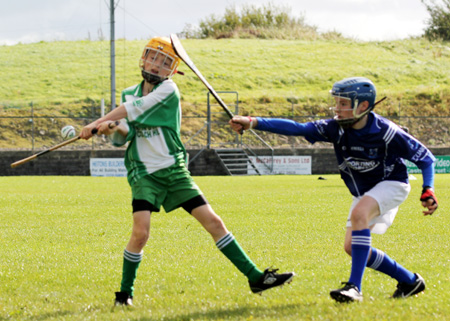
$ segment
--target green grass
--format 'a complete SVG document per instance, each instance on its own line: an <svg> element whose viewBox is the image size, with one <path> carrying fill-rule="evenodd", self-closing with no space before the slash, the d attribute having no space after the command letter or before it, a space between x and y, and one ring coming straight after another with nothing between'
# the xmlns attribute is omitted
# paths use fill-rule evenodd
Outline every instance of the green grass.
<svg viewBox="0 0 450 321"><path fill-rule="evenodd" d="M360 75L372 79L377 85L380 95L387 95L393 99L392 106L397 106L397 100L425 99L428 104L441 106L439 100L448 99L450 79L450 50L447 42L432 42L422 39L413 39L384 42L360 42L347 39L306 41L242 39L202 40L188 39L182 41L187 51L200 70L217 91L238 91L241 103L254 105L260 102L276 102L289 105L287 98L296 98L301 106L314 106L326 100L329 89L334 82L345 77ZM0 74L3 85L0 89L0 102L13 107L32 102L38 107L58 110L91 105L93 100L97 106L101 98L109 99L109 43L105 41L78 41L74 42L56 42L0 46ZM138 82L141 78L138 66L138 59L146 41L129 41L117 40L116 45L116 63L117 101L121 90ZM190 111L197 105L206 103L206 89L192 72L182 63L179 69L186 72L186 76L176 76L186 108Z"/></svg>
<svg viewBox="0 0 450 321"><path fill-rule="evenodd" d="M139 271L135 295L136 308L132 311L117 309L111 312L113 293L119 289L123 250L128 240L131 224L130 192L125 178L65 177L0 177L0 220L2 249L0 253L0 320L321 320L445 320L450 313L449 231L448 200L450 196L449 175L441 174L436 177L436 191L441 202L437 213L431 217L422 217L419 200L421 178L412 182L412 194L401 207L394 224L384 236L373 235L373 244L410 269L423 275L427 282L427 290L421 295L405 300L388 299L397 286L395 280L368 269L363 282L364 302L357 304L335 304L327 293L349 277L350 259L343 251L344 227L351 199L339 176L328 175L326 180L318 180L316 176L208 177L195 178L215 210L222 218L255 263L262 269L271 265L284 271L293 270L298 274L291 285L269 291L260 296L250 294L246 280L216 248L211 238L192 217L180 210L168 214L163 212L153 214L151 236Z"/></svg>

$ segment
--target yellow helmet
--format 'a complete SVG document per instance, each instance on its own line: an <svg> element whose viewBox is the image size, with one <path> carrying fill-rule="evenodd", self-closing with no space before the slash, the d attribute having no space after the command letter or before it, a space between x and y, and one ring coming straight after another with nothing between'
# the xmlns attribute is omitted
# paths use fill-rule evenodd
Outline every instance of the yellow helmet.
<svg viewBox="0 0 450 321"><path fill-rule="evenodd" d="M176 55L169 38L165 37L154 37L146 45L142 54L139 65L144 79L151 84L156 84L164 80L164 79L172 77L176 71L180 61L179 57ZM159 66L157 69L154 68L155 64Z"/></svg>

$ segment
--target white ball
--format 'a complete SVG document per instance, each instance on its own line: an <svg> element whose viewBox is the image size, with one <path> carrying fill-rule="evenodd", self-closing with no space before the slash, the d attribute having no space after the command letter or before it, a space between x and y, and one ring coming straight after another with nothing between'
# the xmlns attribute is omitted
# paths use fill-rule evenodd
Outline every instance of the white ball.
<svg viewBox="0 0 450 321"><path fill-rule="evenodd" d="M61 129L61 133L62 137L64 140L69 139L75 137L76 133L74 126L68 125L66 126L65 126Z"/></svg>

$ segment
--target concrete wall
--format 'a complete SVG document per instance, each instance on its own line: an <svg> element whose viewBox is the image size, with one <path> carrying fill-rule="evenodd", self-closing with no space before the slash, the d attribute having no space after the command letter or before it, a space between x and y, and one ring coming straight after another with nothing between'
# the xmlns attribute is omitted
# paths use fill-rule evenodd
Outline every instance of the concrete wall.
<svg viewBox="0 0 450 321"><path fill-rule="evenodd" d="M58 150L48 153L29 162L12 169L9 165L16 161L27 157L31 155L31 151L0 151L0 176L25 175L90 175L89 168L89 158L122 158L124 155L124 150L114 149L116 150ZM318 149L308 148L303 149L276 149L274 154L278 156L285 155L312 156L312 174L329 174L338 173L334 152L332 148L322 148ZM217 175L226 175L226 171L222 166L214 150L206 149L202 151L198 150L188 150L190 159L194 161L190 164L189 169L194 176ZM430 148L435 155L450 155L450 148ZM257 155L269 155L270 153L263 150L256 150Z"/></svg>

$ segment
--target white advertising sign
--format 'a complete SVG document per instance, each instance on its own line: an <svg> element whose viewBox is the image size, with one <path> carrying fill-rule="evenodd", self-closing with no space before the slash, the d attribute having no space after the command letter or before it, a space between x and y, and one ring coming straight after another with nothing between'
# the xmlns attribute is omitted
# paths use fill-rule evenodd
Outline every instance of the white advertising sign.
<svg viewBox="0 0 450 321"><path fill-rule="evenodd" d="M270 173L270 168L272 157L270 156L260 156L258 158L251 156L249 157L255 166L262 175L276 174L303 175L311 175L311 156L274 156L273 159L273 171L274 172ZM248 174L257 174L250 163L248 166ZM269 168L267 168L264 164L265 163Z"/></svg>
<svg viewBox="0 0 450 321"><path fill-rule="evenodd" d="M100 176L127 177L127 172L124 163L124 159L120 158L90 158L90 168L91 176Z"/></svg>

